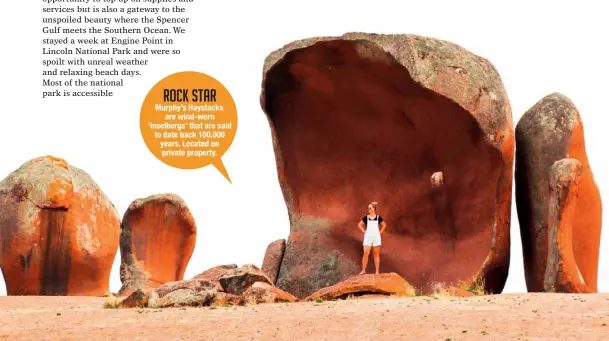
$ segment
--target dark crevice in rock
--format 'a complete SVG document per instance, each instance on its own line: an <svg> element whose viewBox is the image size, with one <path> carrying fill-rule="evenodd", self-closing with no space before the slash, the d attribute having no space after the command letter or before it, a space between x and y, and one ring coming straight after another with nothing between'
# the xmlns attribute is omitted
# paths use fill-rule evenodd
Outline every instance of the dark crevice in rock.
<svg viewBox="0 0 609 341"><path fill-rule="evenodd" d="M40 213L40 237L41 235L40 245L44 245L43 249L44 251L42 267L42 278L41 295L56 295L63 296L67 294L68 282L70 271L70 263L71 259L70 250L70 238L67 223L68 209L42 209Z"/></svg>

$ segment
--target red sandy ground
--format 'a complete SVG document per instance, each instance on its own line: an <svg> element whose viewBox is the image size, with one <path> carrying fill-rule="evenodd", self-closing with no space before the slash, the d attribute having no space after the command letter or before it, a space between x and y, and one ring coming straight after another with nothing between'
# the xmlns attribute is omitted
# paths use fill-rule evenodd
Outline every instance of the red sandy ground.
<svg viewBox="0 0 609 341"><path fill-rule="evenodd" d="M609 294L568 295L564 294L507 294L483 297L434 299L427 297L369 299L314 303L285 303L240 307L218 308L174 308L162 310L146 309L103 309L104 298L66 297L0 297L0 340L84 340L89 341L108 340L228 340L232 341L247 340L309 340L313 341L330 340L442 340L486 340L490 341L511 340L607 340L609 336Z"/></svg>

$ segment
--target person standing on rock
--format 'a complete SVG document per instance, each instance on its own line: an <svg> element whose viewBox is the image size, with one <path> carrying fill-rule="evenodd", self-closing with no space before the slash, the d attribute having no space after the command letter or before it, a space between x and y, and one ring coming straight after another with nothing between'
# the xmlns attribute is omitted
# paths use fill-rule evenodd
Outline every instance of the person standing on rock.
<svg viewBox="0 0 609 341"><path fill-rule="evenodd" d="M358 224L358 227L363 234L364 232L363 247L362 270L359 275L365 274L370 253L372 249L374 259L376 274L379 275L380 263L380 257L381 235L386 228L386 224L381 216L376 213L377 202L373 202L368 205L368 215L364 216Z"/></svg>

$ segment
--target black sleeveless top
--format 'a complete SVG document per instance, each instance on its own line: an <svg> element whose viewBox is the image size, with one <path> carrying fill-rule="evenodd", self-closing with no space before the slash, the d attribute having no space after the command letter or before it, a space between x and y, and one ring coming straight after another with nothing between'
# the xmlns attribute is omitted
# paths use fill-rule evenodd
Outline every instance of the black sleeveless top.
<svg viewBox="0 0 609 341"><path fill-rule="evenodd" d="M378 224L380 225L383 221L383 218L379 215L377 214L375 218L370 220L374 221L378 220ZM362 221L365 225L367 229L367 223L369 218L368 215L365 215L362 219Z"/></svg>

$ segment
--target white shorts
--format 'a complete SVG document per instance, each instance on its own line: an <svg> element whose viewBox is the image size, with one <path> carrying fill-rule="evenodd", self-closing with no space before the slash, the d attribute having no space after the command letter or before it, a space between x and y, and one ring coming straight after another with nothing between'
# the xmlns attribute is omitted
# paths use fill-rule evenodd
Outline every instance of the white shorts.
<svg viewBox="0 0 609 341"><path fill-rule="evenodd" d="M374 247L382 245L381 244L381 238L380 234L365 234L364 236L363 245L366 246L370 246Z"/></svg>

